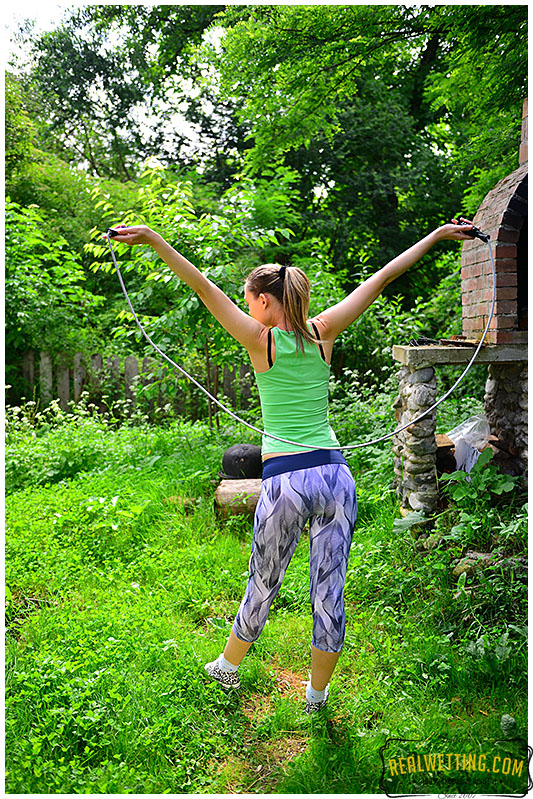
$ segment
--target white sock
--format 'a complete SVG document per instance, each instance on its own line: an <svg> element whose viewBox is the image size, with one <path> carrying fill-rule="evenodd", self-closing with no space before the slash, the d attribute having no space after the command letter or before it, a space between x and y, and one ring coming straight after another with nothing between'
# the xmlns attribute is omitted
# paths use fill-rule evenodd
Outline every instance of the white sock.
<svg viewBox="0 0 533 799"><path fill-rule="evenodd" d="M306 700L310 702L319 702L325 699L327 687L322 690L317 690L313 688L310 679L306 685Z"/></svg>
<svg viewBox="0 0 533 799"><path fill-rule="evenodd" d="M238 669L238 665L235 665L226 660L223 653L219 655L217 662L219 667L222 671L231 672L236 672Z"/></svg>

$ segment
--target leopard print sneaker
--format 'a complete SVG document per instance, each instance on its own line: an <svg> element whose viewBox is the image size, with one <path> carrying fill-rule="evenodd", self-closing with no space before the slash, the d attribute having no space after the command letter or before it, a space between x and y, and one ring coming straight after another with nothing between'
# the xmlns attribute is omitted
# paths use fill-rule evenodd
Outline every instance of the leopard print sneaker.
<svg viewBox="0 0 533 799"><path fill-rule="evenodd" d="M329 689L329 685L325 690L325 696L323 700L317 701L311 701L306 699L305 712L306 714L310 714L322 710L326 705L328 697Z"/></svg>
<svg viewBox="0 0 533 799"><path fill-rule="evenodd" d="M208 676L221 684L225 688L234 688L236 689L240 687L240 679L237 671L232 672L220 670L218 659L210 663L207 663L204 668Z"/></svg>

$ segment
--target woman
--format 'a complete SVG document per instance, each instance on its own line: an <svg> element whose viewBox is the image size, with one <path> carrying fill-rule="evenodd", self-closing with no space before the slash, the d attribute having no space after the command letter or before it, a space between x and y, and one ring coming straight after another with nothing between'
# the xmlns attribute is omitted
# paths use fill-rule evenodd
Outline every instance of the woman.
<svg viewBox="0 0 533 799"><path fill-rule="evenodd" d="M276 596L304 525L310 521L310 592L313 615L313 634L311 652L311 678L306 687L306 712L318 711L326 704L329 681L339 657L344 639L344 585L350 546L357 513L355 484L328 420L328 381L333 344L337 336L365 311L387 285L418 261L434 244L445 239L465 241L472 223L460 225L456 223L443 225L387 264L341 301L308 321L310 286L305 273L298 268L270 264L254 268L245 284L245 298L250 314L243 312L213 283L148 226L122 227L114 240L132 245L146 244L152 247L179 278L188 284L227 331L248 350L259 388L265 433L262 446L263 478L260 497L256 508L248 584L223 654L205 666L207 674L225 686L239 688L238 666L263 629L272 601Z"/></svg>

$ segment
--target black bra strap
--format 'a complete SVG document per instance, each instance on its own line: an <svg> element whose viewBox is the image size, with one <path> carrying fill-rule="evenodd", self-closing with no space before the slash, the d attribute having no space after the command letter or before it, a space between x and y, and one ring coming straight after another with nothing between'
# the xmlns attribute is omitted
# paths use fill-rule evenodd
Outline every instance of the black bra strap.
<svg viewBox="0 0 533 799"><path fill-rule="evenodd" d="M272 330L270 329L268 330L267 343L267 355L269 367L272 368L273 364L272 357Z"/></svg>
<svg viewBox="0 0 533 799"><path fill-rule="evenodd" d="M326 361L325 355L322 344L319 339L320 338L318 332L316 325L312 322L310 322L311 326L312 326L315 337L316 337L320 352L323 360Z"/></svg>

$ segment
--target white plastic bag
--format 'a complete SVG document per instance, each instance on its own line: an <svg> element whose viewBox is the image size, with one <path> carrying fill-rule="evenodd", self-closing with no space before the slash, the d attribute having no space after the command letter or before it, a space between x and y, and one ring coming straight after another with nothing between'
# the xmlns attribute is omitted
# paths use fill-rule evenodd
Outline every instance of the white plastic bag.
<svg viewBox="0 0 533 799"><path fill-rule="evenodd" d="M478 414L471 417L450 431L447 435L452 441L455 447L455 457L457 469L469 473L476 462L480 454L480 450L487 445L490 434L490 429L488 421L485 414Z"/></svg>
<svg viewBox="0 0 533 799"><path fill-rule="evenodd" d="M481 454L479 450L472 446L463 439L459 439L455 447L455 451L454 455L456 463L457 470L464 470L468 475Z"/></svg>
<svg viewBox="0 0 533 799"><path fill-rule="evenodd" d="M480 449L484 447L488 442L490 434L490 429L488 421L485 415L481 413L471 417L447 433L448 436L456 446L460 439L464 440L473 447Z"/></svg>

